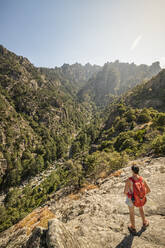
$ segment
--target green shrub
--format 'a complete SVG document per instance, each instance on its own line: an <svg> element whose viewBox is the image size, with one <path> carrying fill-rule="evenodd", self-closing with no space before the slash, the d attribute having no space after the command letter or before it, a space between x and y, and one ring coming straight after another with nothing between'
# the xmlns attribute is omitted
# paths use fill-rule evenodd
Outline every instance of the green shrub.
<svg viewBox="0 0 165 248"><path fill-rule="evenodd" d="M133 132L129 131L130 132L123 132L118 135L116 141L114 143L114 148L117 149L115 150L119 152L123 150L124 150L124 147L123 147L122 147L125 141L125 146L128 146L128 147L125 147L125 148L128 148L129 147L129 140L130 140L130 146L132 142ZM126 141L127 139L127 143Z"/></svg>
<svg viewBox="0 0 165 248"><path fill-rule="evenodd" d="M104 150L106 148L110 148L108 149L113 150L113 141L109 141L105 140L107 141L103 141L100 146L100 150Z"/></svg>
<svg viewBox="0 0 165 248"><path fill-rule="evenodd" d="M121 168L125 165L128 159L128 157L125 153L121 154L115 151L113 152L109 152L109 153L104 151L100 152L97 151L90 155L89 155L84 159L83 163L83 167L85 170L85 175L90 178L96 180L99 176L101 172L106 172L106 174L112 173L112 172Z"/></svg>
<svg viewBox="0 0 165 248"><path fill-rule="evenodd" d="M156 122L158 126L165 126L165 113L159 113L156 119Z"/></svg>
<svg viewBox="0 0 165 248"><path fill-rule="evenodd" d="M164 135L160 135L156 138L153 140L152 145L152 149L153 149L155 154L162 155L164 156L165 154L165 133Z"/></svg>
<svg viewBox="0 0 165 248"><path fill-rule="evenodd" d="M151 122L151 119L149 111L147 109L143 109L139 115L137 121L139 124L148 123L150 120Z"/></svg>
<svg viewBox="0 0 165 248"><path fill-rule="evenodd" d="M117 108L117 110L121 116L126 110L126 106L122 104L119 104Z"/></svg>
<svg viewBox="0 0 165 248"><path fill-rule="evenodd" d="M127 122L131 122L136 120L136 114L134 109L130 109L125 113L124 117L125 117Z"/></svg>
<svg viewBox="0 0 165 248"><path fill-rule="evenodd" d="M137 149L137 143L134 139L130 137L130 138L125 139L122 144L120 148L120 151L122 151L126 149L135 150Z"/></svg>
<svg viewBox="0 0 165 248"><path fill-rule="evenodd" d="M120 119L116 124L115 129L115 130L121 132L126 130L128 126L128 124L125 118Z"/></svg>
<svg viewBox="0 0 165 248"><path fill-rule="evenodd" d="M141 143L144 141L146 132L146 129L143 129L136 131L134 137L134 139Z"/></svg>

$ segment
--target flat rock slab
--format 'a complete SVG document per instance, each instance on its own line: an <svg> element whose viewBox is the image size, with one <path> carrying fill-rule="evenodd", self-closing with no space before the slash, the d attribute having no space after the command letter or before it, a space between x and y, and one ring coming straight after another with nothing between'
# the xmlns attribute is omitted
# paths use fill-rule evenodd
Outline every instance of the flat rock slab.
<svg viewBox="0 0 165 248"><path fill-rule="evenodd" d="M136 161L140 166L140 174L145 178L151 189L151 193L147 196L147 202L144 208L146 216L150 223L149 227L145 230L142 229L142 222L137 208L135 209L136 227L138 232L138 236L134 236L130 234L127 228L129 221L129 213L127 205L125 203L125 197L123 193L125 181L131 174L130 163L128 167L124 168L118 177L110 177L100 180L100 187L81 193L74 200L67 196L62 198L57 201L52 200L48 202L49 209L54 213L57 218L50 221L49 226L47 230L34 231L31 237L20 236L14 232L11 236L11 229L6 230L0 237L0 247L7 248L17 248L21 247L32 248L34 243L38 248L121 248L165 248L165 162L165 158L144 158ZM23 240L28 239L23 247L20 244L20 237ZM31 244L29 240L33 240Z"/></svg>
<svg viewBox="0 0 165 248"><path fill-rule="evenodd" d="M57 217L62 221L66 222L66 226L72 231L73 235L77 236L79 240L86 240L91 247L99 248L104 247L110 248L121 247L129 248L130 247L136 247L161 248L165 247L165 169L165 158L159 158L157 159L143 159L135 162L139 162L141 175L145 178L151 189L151 193L147 196L147 202L144 208L146 216L150 223L150 226L144 231L139 233L139 236L132 237L129 233L127 226L129 222L129 213L127 205L125 203L125 197L123 193L125 179L132 175L130 167L125 168L119 177L111 177L102 182L100 188L91 190L81 195L79 200L71 201L66 198L51 206L52 211L54 211ZM140 231L142 224L138 209L135 207L136 223L137 230Z"/></svg>

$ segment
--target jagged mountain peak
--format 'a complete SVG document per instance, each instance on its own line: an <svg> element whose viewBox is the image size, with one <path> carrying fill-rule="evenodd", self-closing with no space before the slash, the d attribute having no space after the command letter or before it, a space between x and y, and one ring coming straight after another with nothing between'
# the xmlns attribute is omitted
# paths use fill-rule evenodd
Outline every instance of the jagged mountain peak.
<svg viewBox="0 0 165 248"><path fill-rule="evenodd" d="M81 99L90 99L95 102L99 106L104 106L113 100L112 96L117 96L122 94L126 92L126 91L143 82L143 80L149 80L161 70L159 62L154 62L151 66L143 65L138 65L126 63L116 61L114 62L109 62L105 63L103 67L96 73L91 77L84 87L80 90L78 94Z"/></svg>

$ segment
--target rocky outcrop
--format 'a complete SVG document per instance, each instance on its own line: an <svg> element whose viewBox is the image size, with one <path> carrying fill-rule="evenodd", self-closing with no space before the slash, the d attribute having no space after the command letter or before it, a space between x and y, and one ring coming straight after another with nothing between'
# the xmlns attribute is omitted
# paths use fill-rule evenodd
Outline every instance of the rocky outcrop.
<svg viewBox="0 0 165 248"><path fill-rule="evenodd" d="M33 232L29 239L28 239L27 243L22 246L24 248L28 248L28 247L32 248L36 248L47 247L46 244L46 229L45 229L41 227L36 227Z"/></svg>
<svg viewBox="0 0 165 248"><path fill-rule="evenodd" d="M125 198L123 191L125 181L131 174L130 165L107 178L99 179L97 183L99 187L96 187L90 190L81 191L76 194L69 195L59 199L58 201L52 199L47 203L49 210L55 214L56 218L49 221L48 228L35 228L31 236L22 236L22 240L24 241L24 246L16 245L20 239L19 233L15 233L15 240L13 235L12 238L12 242L9 230L6 230L0 237L0 247L11 248L17 248L22 247L31 248L35 247L50 248L103 248L101 247L110 248L142 248L161 248L165 247L165 231L164 227L165 219L165 179L165 158L144 158L136 161L140 166L140 173L146 180L151 188L151 192L147 198L147 203L144 208L146 216L150 223L149 227L145 231L142 227L141 219L139 215L138 209L135 209L136 221L136 225L138 232L138 236L132 236L128 231L127 226L129 222L129 214L127 205L125 203Z"/></svg>
<svg viewBox="0 0 165 248"><path fill-rule="evenodd" d="M150 157L135 161L141 166L141 175L146 179L151 189L151 193L147 196L148 201L144 209L150 224L149 228L146 230L141 229L142 224L138 209L135 209L136 223L139 237L132 237L129 233L127 227L129 220L129 214L127 205L125 203L125 197L123 193L124 184L127 177L129 177L131 173L130 167L125 168L118 173L116 173L116 177L113 176L99 181L100 187L83 193L78 194L74 201L69 198L64 198L57 202L51 203L51 211L55 212L57 218L62 221L71 232L78 237L79 242L83 243L84 239L89 245L89 247L102 248L100 247L115 248L123 247L127 248L131 247L136 248L143 246L143 247L154 248L161 248L165 247L165 232L164 228L165 216L165 194L164 190L165 186L164 178L165 174L165 158L150 159Z"/></svg>
<svg viewBox="0 0 165 248"><path fill-rule="evenodd" d="M80 246L78 243L78 242L74 236L72 234L65 226L63 223L56 219L49 221L47 234L46 237L46 242L48 247L56 248L65 247L79 248Z"/></svg>
<svg viewBox="0 0 165 248"><path fill-rule="evenodd" d="M138 65L126 63L122 63L118 61L114 62L106 62L104 65L94 76L90 78L86 84L80 90L78 94L79 98L84 100L89 101L89 99L96 103L99 107L101 105L106 106L109 102L113 101L115 97L124 93L131 89L145 80L149 80L154 76L161 71L161 66L160 68L159 62L154 63L150 66L142 65Z"/></svg>
<svg viewBox="0 0 165 248"><path fill-rule="evenodd" d="M74 236L73 234L66 226L66 225L57 219L53 219L48 222L48 229L45 229L41 227L36 227L33 231L27 242L21 247L24 248L65 248L84 248L93 247L91 243L90 245L87 240L84 239L80 240L78 236L75 234Z"/></svg>

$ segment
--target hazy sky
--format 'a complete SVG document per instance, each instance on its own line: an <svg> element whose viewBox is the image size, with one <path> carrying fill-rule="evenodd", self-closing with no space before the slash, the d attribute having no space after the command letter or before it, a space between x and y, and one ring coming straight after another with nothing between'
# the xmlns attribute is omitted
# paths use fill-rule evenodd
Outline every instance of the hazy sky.
<svg viewBox="0 0 165 248"><path fill-rule="evenodd" d="M0 0L0 44L19 55L26 56L35 66L45 66L49 67L60 66L64 63L71 64L77 62L84 64L88 62L102 65L108 61L119 60L123 62L133 62L137 64L143 63L150 64L158 59L165 68L165 0Z"/></svg>

